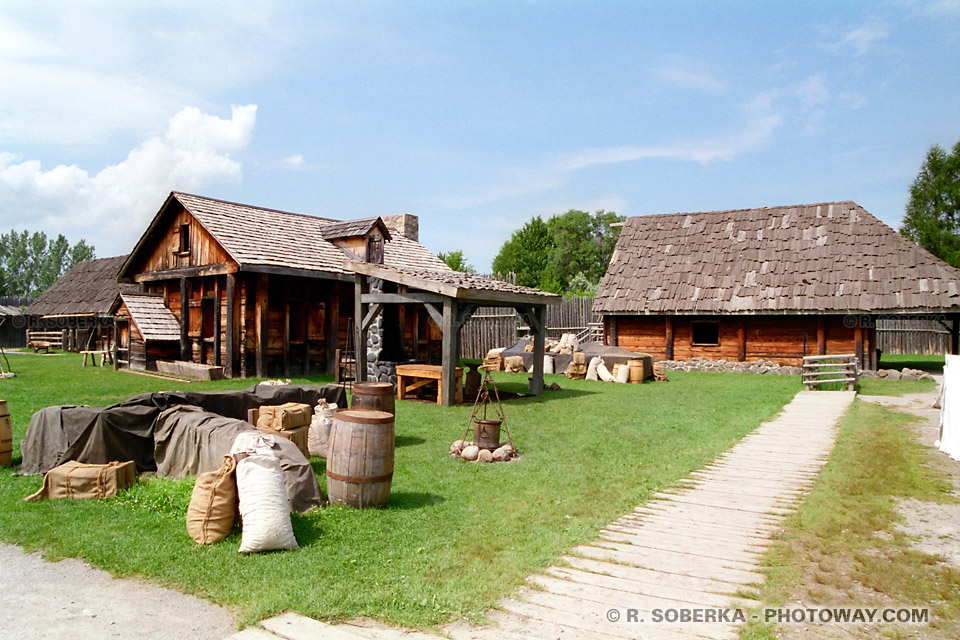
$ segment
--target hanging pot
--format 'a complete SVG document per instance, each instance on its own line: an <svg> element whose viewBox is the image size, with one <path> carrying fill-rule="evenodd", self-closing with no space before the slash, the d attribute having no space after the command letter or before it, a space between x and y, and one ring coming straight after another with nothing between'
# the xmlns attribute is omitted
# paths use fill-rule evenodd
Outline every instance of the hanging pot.
<svg viewBox="0 0 960 640"><path fill-rule="evenodd" d="M481 449L495 450L499 447L500 441L500 435L502 420L490 420L474 418L474 444Z"/></svg>

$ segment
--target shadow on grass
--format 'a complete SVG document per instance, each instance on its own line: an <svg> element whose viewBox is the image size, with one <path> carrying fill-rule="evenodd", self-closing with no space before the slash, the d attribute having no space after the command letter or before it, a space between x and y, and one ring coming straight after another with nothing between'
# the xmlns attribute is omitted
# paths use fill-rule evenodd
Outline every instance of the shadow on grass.
<svg viewBox="0 0 960 640"><path fill-rule="evenodd" d="M439 494L423 492L409 492L400 491L396 492L391 492L390 499L386 509L409 510L418 509L439 504L444 502L445 498Z"/></svg>
<svg viewBox="0 0 960 640"><path fill-rule="evenodd" d="M423 444L427 441L423 438L412 436L395 436L395 446L398 447L413 446Z"/></svg>

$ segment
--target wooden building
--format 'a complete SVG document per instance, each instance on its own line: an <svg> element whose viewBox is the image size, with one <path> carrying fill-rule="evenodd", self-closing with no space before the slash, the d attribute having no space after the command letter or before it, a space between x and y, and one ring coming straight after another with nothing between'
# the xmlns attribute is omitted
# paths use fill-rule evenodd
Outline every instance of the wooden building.
<svg viewBox="0 0 960 640"><path fill-rule="evenodd" d="M137 285L117 283L117 274L129 256L124 255L79 262L23 310L31 331L60 332L63 348L75 351L112 349L114 340L114 325L111 308L119 293L138 291Z"/></svg>
<svg viewBox="0 0 960 640"><path fill-rule="evenodd" d="M158 294L120 293L110 312L115 317L116 339L114 349L114 358L117 365L134 370L147 370L149 361L153 366L158 360L178 360L180 347L180 330L179 321L165 305L163 296Z"/></svg>
<svg viewBox="0 0 960 640"><path fill-rule="evenodd" d="M625 221L610 264L594 301L594 310L603 316L606 343L648 353L658 360L698 359L740 361L767 359L782 364L800 365L803 355L856 353L864 369L878 365L876 319L893 315L924 315L937 318L953 335L953 353L957 353L960 306L960 272L892 230L853 201L785 207L631 217Z"/></svg>
<svg viewBox="0 0 960 640"><path fill-rule="evenodd" d="M226 377L309 375L334 371L336 349L351 346L349 325L354 309L354 273L344 265L351 260L388 266L450 271L446 265L418 242L416 218L408 215L340 221L216 200L199 196L174 192L168 197L119 271L121 281L136 283L141 293L158 295L178 325L177 359L224 367ZM426 313L417 326L427 352L432 337ZM153 368L155 360L149 348L144 350L144 367ZM136 319L127 303L125 313ZM131 366L130 359L118 366Z"/></svg>

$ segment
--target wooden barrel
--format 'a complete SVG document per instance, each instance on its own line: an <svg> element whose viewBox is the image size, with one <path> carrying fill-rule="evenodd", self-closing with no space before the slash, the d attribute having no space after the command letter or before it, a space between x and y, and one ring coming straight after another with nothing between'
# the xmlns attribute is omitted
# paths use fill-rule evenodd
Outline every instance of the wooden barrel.
<svg viewBox="0 0 960 640"><path fill-rule="evenodd" d="M328 500L332 503L338 503L358 508L386 506L389 500L394 464L395 433L394 432L394 415L381 411L345 409L337 411L334 417L328 445L328 455L326 468Z"/></svg>
<svg viewBox="0 0 960 640"><path fill-rule="evenodd" d="M632 384L639 384L643 382L644 364L642 360L630 360L626 363L630 370L629 381Z"/></svg>
<svg viewBox="0 0 960 640"><path fill-rule="evenodd" d="M360 382L354 384L352 388L352 396L351 409L381 411L395 415L395 393L393 384L386 382Z"/></svg>
<svg viewBox="0 0 960 640"><path fill-rule="evenodd" d="M6 401L0 399L0 466L4 467L8 467L12 465L12 430L11 423Z"/></svg>
<svg viewBox="0 0 960 640"><path fill-rule="evenodd" d="M499 448L500 441L501 420L487 420L476 418L474 420L474 444L480 448L494 450Z"/></svg>

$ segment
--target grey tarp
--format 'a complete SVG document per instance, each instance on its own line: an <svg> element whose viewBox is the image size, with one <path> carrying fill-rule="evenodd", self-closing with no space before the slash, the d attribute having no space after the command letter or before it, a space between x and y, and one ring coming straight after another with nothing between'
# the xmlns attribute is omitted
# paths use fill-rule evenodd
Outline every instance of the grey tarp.
<svg viewBox="0 0 960 640"><path fill-rule="evenodd" d="M645 366L645 378L652 374L652 358L646 354L638 353L614 346L605 345L601 342L597 341L582 344L578 350L584 352L587 364L594 357L600 356L606 365L611 368L615 364L626 364L628 360L649 358L649 367ZM525 352L525 347L533 342L527 339L522 339L502 352L503 357L518 355L524 358L524 366L528 371L533 362L533 352ZM563 374L572 360L572 354L555 354L545 353L554 357L554 369L557 374ZM646 371L651 368L650 372Z"/></svg>
<svg viewBox="0 0 960 640"><path fill-rule="evenodd" d="M224 455L228 454L238 433L257 430L245 421L220 416L194 406L179 406L163 411L156 420L154 433L155 443L155 458L158 476L178 478L219 469ZM325 500L311 465L293 442L279 437L274 437L274 450L278 457L283 471L288 500L292 511L303 512L325 504Z"/></svg>
<svg viewBox="0 0 960 640"><path fill-rule="evenodd" d="M195 406L234 419L245 419L248 409L266 405L275 405L287 402L303 402L314 406L321 398L345 407L343 388L336 385L312 386L287 385L275 386L259 384L240 391L200 392L164 392L144 394L104 409L70 406L46 408L34 414L21 445L23 459L20 472L26 474L41 474L58 465L71 460L88 463L134 460L139 472L156 470L154 455L154 422L161 411L177 406Z"/></svg>

